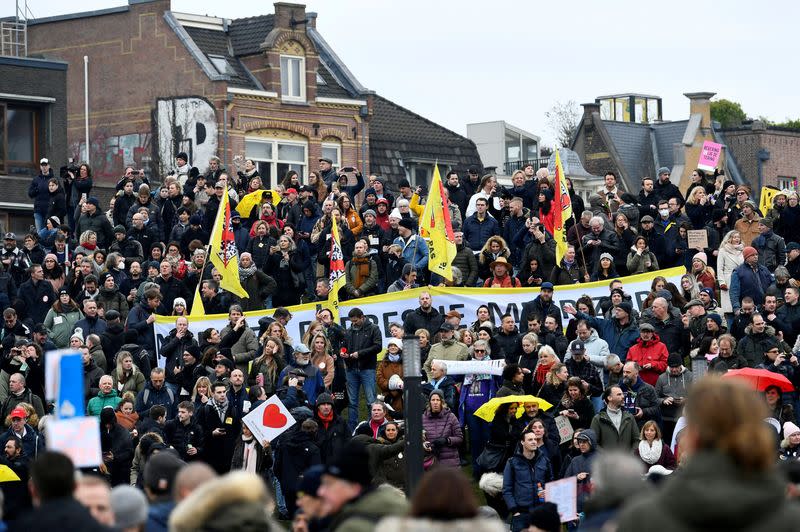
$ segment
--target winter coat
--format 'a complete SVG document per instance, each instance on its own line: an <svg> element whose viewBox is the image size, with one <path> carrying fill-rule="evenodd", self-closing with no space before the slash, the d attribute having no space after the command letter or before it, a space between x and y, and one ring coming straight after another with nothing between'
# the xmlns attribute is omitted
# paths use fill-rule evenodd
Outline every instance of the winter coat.
<svg viewBox="0 0 800 532"><path fill-rule="evenodd" d="M94 231L97 235L97 248L105 248L114 241L114 233L110 222L103 211L98 210L92 215L85 213L81 213L76 223L75 234L80 235L89 230Z"/></svg>
<svg viewBox="0 0 800 532"><path fill-rule="evenodd" d="M564 259L552 270L549 280L554 286L564 285L568 285L585 282L586 278L586 270L580 266L576 258L571 265L567 265Z"/></svg>
<svg viewBox="0 0 800 532"><path fill-rule="evenodd" d="M52 308L48 311L43 323L50 332L49 339L59 348L66 348L69 344L69 337L73 334L76 323L85 317L77 307L72 307L72 310L65 312L57 312Z"/></svg>
<svg viewBox="0 0 800 532"><path fill-rule="evenodd" d="M772 347L778 346L778 341L775 335L775 329L771 326L767 325L763 333L754 333L752 329L752 325L748 325L745 329L745 337L740 339L736 347L736 354L741 355L747 362L748 367L754 367L762 362L764 358L764 353Z"/></svg>
<svg viewBox="0 0 800 532"><path fill-rule="evenodd" d="M546 303L538 296L532 300L524 303L520 315L520 333L524 334L528 332L527 317L532 314L537 316L541 324L544 324L546 317L551 316L555 318L559 328L562 328L561 311L559 307L552 301Z"/></svg>
<svg viewBox="0 0 800 532"><path fill-rule="evenodd" d="M602 379L599 370L591 362L584 359L579 363L573 358L569 358L564 362L567 367L570 376L578 377L589 383L589 389L586 393L587 397L597 397L601 396L603 389Z"/></svg>
<svg viewBox="0 0 800 532"><path fill-rule="evenodd" d="M733 313L730 294L731 279L733 271L743 263L744 259L741 251L733 252L729 251L727 247L724 245L719 247L719 252L717 258L717 270L719 282L725 285L726 289L720 289L721 298L720 302L723 313Z"/></svg>
<svg viewBox="0 0 800 532"><path fill-rule="evenodd" d="M506 463L503 475L503 498L511 514L518 512L526 513L540 504L538 497L538 490L544 488L545 484L553 479L553 475L550 462L540 450L536 451L534 457L528 461L519 449Z"/></svg>
<svg viewBox="0 0 800 532"><path fill-rule="evenodd" d="M367 258L368 270L368 275L363 279L360 286L355 286L359 265L355 260L362 260L365 258L354 256L345 266L346 283L344 289L348 298L365 297L376 294L379 274L378 273L379 268L374 260ZM355 290L359 290L359 294L355 294Z"/></svg>
<svg viewBox="0 0 800 532"><path fill-rule="evenodd" d="M496 219L487 213L483 220L479 220L476 213L464 219L462 230L465 240L473 251L478 252L482 249L486 242L491 236L500 236L500 226Z"/></svg>
<svg viewBox="0 0 800 532"><path fill-rule="evenodd" d="M126 330L135 330L138 334L138 344L140 345L150 353L155 353L155 339L154 326L146 321L153 312L146 301L132 308L128 315Z"/></svg>
<svg viewBox="0 0 800 532"><path fill-rule="evenodd" d="M645 250L640 254L635 251L629 252L626 265L629 273L631 275L653 271L655 271L659 269L658 261L654 253L645 248Z"/></svg>
<svg viewBox="0 0 800 532"><path fill-rule="evenodd" d="M311 434L298 430L281 439L281 443L276 452L274 468L275 475L279 479L283 492L288 496L293 496L297 489L298 482L303 473L310 467L322 463L321 454Z"/></svg>
<svg viewBox="0 0 800 532"><path fill-rule="evenodd" d="M800 508L785 497L785 484L774 471L746 473L730 458L717 451L706 450L700 452L682 468L681 473L664 484L662 489L625 505L618 520L619 531L636 530L642 532L688 532L714 530L746 530L750 532L787 531L796 529L800 518Z"/></svg>
<svg viewBox="0 0 800 532"><path fill-rule="evenodd" d="M164 406L166 410L166 414L168 419L175 417L177 410L177 395L168 387L164 385L158 390L154 389L151 382L149 380L142 391L136 396L135 409L139 416L143 419L149 416L151 407L158 405Z"/></svg>
<svg viewBox="0 0 800 532"><path fill-rule="evenodd" d="M423 370L426 374L429 380L431 377L431 367L433 360L446 360L459 361L468 360L469 356L468 347L464 344L454 340L440 342L432 345L427 357L423 365Z"/></svg>
<svg viewBox="0 0 800 532"><path fill-rule="evenodd" d="M629 349L635 342L639 335L638 326L632 319L625 325L621 325L617 318L607 319L601 319L579 312L575 315L579 319L585 319L590 326L598 331L599 336L607 342L610 352L618 355L621 360L625 361Z"/></svg>
<svg viewBox="0 0 800 532"><path fill-rule="evenodd" d="M351 327L345 330L344 346L346 346L348 353L358 352L358 359L345 358L345 362L348 370L372 370L376 369L377 359L377 355L382 349L382 335L380 329L375 325L367 320L360 328Z"/></svg>
<svg viewBox="0 0 800 532"><path fill-rule="evenodd" d="M22 441L23 455L31 460L35 460L38 456L38 452L44 452L46 447L44 435L34 428L27 424L24 425L25 433L21 439ZM9 427L4 433L0 434L0 444L4 448L8 440L15 435L12 427Z"/></svg>
<svg viewBox="0 0 800 532"><path fill-rule="evenodd" d="M400 438L394 443L380 439L375 439L368 435L360 434L355 436L353 440L362 443L366 448L369 458L369 466L373 479L373 485L377 486L387 483L399 489L405 489L405 463L404 452L406 444L404 439Z"/></svg>
<svg viewBox="0 0 800 532"><path fill-rule="evenodd" d="M42 280L35 283L30 279L20 285L18 295L20 299L24 304L25 313L32 321L35 324L43 322L47 314L57 297L52 287L52 284L47 280Z"/></svg>
<svg viewBox="0 0 800 532"><path fill-rule="evenodd" d="M623 409L619 430L617 430L604 408L592 419L591 428L597 436L597 443L598 447L606 449L618 448L624 451L634 449L639 441L639 430L635 419L632 414Z"/></svg>
<svg viewBox="0 0 800 532"><path fill-rule="evenodd" d="M28 188L27 194L29 198L33 199L34 203L34 211L46 217L48 210L50 197L48 185L49 179L53 177L53 171L51 167L46 175L40 173L33 178Z"/></svg>
<svg viewBox="0 0 800 532"><path fill-rule="evenodd" d="M606 358L610 353L609 347L607 342L599 337L598 332L592 328L589 339L583 342L585 349L585 355L594 366L602 368L605 368L606 364ZM567 353L564 357L565 361L571 359L571 354Z"/></svg>
<svg viewBox="0 0 800 532"><path fill-rule="evenodd" d="M669 354L665 345L660 340L659 335L653 332L653 340L646 342L640 337L636 339L636 343L628 350L626 361L633 361L640 365L640 377L647 383L654 386L659 377L667 368L667 358ZM645 368L645 364L651 364L652 368Z"/></svg>
<svg viewBox="0 0 800 532"><path fill-rule="evenodd" d="M394 375L399 375L402 380L403 374L403 367L402 360L395 362L390 362L386 356L382 361L377 364L376 373L376 381L378 388L385 397L385 402L394 409L398 418L402 418L403 408L403 389L398 389L392 390L389 386L390 378Z"/></svg>
<svg viewBox="0 0 800 532"><path fill-rule="evenodd" d="M160 355L166 359L165 364L165 381L174 384L178 384L180 376L174 373L174 367L183 367L183 353L192 346L197 346L197 342L194 340L192 332L187 330L182 338L177 338L177 329L172 329L168 335L163 339L160 351Z"/></svg>
<svg viewBox="0 0 800 532"><path fill-rule="evenodd" d="M317 446L320 450L321 458L325 465L329 465L339 453L344 446L349 440L351 435L348 429L346 420L334 412L333 418L327 425L319 416L319 412L315 409L314 419L318 426L315 441Z"/></svg>
<svg viewBox="0 0 800 532"><path fill-rule="evenodd" d="M451 412L449 408L445 407L438 413L432 413L428 407L423 415L422 422L427 441L432 442L438 438L447 438L447 443L440 448L437 454L438 462L441 466L459 468L460 462L458 448L463 441L463 436L461 427L457 417Z"/></svg>
<svg viewBox="0 0 800 532"><path fill-rule="evenodd" d="M119 286L112 290L109 290L102 286L99 290L100 293L96 299L98 304L103 303L105 312L111 310L115 310L120 313L121 321L124 322L127 318L129 307L126 297L119 290Z"/></svg>
<svg viewBox="0 0 800 532"><path fill-rule="evenodd" d="M380 487L368 490L360 496L346 504L339 513L334 516L327 529L331 532L372 532L376 530L376 525L382 517L406 515L409 505L404 496L398 496L396 489Z"/></svg>
<svg viewBox="0 0 800 532"><path fill-rule="evenodd" d="M666 397L679 398L686 398L688 394L688 390L693 381L693 373L688 369L684 367L680 375L674 376L667 370L659 376L655 385L655 389L660 405L663 420L675 421L681 416L682 406L674 402L672 405L665 405L663 401Z"/></svg>
<svg viewBox="0 0 800 532"><path fill-rule="evenodd" d="M248 294L248 298L242 298L240 301L243 311L247 311L260 310L264 309L264 303L265 299L273 294L277 288L277 284L275 280L260 270L256 270L252 275L242 282L242 286Z"/></svg>
<svg viewBox="0 0 800 532"><path fill-rule="evenodd" d="M438 331L444 321L444 317L435 307L431 307L429 312L425 312L419 307L406 315L403 324L406 334L413 335L417 329L426 329L430 334L430 338L433 338Z"/></svg>
<svg viewBox="0 0 800 532"><path fill-rule="evenodd" d="M462 274L463 285L467 287L474 287L478 277L478 269L477 260L473 251L462 243L461 245L457 245L457 250L456 255L451 265L454 267L458 267Z"/></svg>
<svg viewBox="0 0 800 532"><path fill-rule="evenodd" d="M755 270L747 263L743 263L733 271L729 288L729 293L733 310L735 311L740 308L742 299L746 296L750 296L753 300L757 307L763 305L765 292L772 282L772 275L767 268L760 264L758 264Z"/></svg>
<svg viewBox="0 0 800 532"><path fill-rule="evenodd" d="M225 344L227 348L229 343L231 355L238 368L246 375L248 371L248 363L255 358L259 348L258 341L253 331L246 324L238 331L234 331L229 322L220 332L221 341L220 345ZM225 340L227 335L232 335L228 337L227 342Z"/></svg>
<svg viewBox="0 0 800 532"><path fill-rule="evenodd" d="M771 230L766 233L760 235L753 240L752 245L758 252L758 261L759 265L765 266L770 272L774 272L776 267L786 264L786 246L783 238L779 236Z"/></svg>
<svg viewBox="0 0 800 532"><path fill-rule="evenodd" d="M89 400L86 411L87 416L99 416L101 412L105 407L109 406L115 409L121 400L121 399L116 390L112 389L108 394L101 392L96 396Z"/></svg>
<svg viewBox="0 0 800 532"><path fill-rule="evenodd" d="M41 398L26 387L21 394L17 395L9 391L7 397L2 403L2 408L0 408L0 420L5 420L18 405L23 402L30 404L40 419L44 417L45 413L44 407Z"/></svg>
<svg viewBox="0 0 800 532"><path fill-rule="evenodd" d="M100 532L117 530L100 524L93 518L88 509L81 504L73 497L69 496L43 501L41 505L37 507L36 511L25 512L14 522L11 530L18 531L49 530L68 530L72 532Z"/></svg>
<svg viewBox="0 0 800 532"><path fill-rule="evenodd" d="M222 420L212 404L213 398L201 408L197 414L197 422L202 429L204 437L204 446L202 459L219 473L223 474L229 471L231 467L232 458L237 439L241 431L241 419L236 417L234 406L229 403ZM224 435L216 436L212 433L218 428L226 431Z"/></svg>
<svg viewBox="0 0 800 532"><path fill-rule="evenodd" d="M120 385L116 369L114 369L111 373L113 381L113 386L120 396L129 391L137 394L145 387L145 378L143 373L138 370L124 382L120 388Z"/></svg>

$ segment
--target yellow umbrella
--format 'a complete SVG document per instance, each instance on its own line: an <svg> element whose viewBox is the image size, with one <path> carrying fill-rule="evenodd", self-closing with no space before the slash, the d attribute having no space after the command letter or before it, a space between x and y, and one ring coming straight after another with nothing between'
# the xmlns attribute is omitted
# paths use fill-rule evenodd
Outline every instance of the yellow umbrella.
<svg viewBox="0 0 800 532"><path fill-rule="evenodd" d="M473 415L488 422L492 422L496 412L500 405L511 403L537 403L541 411L546 411L553 406L548 402L532 395L513 395L509 396L492 398L481 406ZM519 408L516 414L517 417L521 417L523 409Z"/></svg>
<svg viewBox="0 0 800 532"><path fill-rule="evenodd" d="M17 481L21 480L19 476L11 469L5 465L0 465L0 483L4 482Z"/></svg>
<svg viewBox="0 0 800 532"><path fill-rule="evenodd" d="M248 217L255 205L260 204L264 193L267 192L272 192L272 200L273 206L277 206L282 199L277 190L257 190L242 197L236 208L242 217Z"/></svg>

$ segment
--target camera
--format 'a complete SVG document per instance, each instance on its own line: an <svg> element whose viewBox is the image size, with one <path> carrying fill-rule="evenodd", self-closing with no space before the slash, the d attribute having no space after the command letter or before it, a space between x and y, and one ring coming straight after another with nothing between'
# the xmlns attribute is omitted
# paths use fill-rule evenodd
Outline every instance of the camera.
<svg viewBox="0 0 800 532"><path fill-rule="evenodd" d="M59 172L61 179L70 179L69 172L76 176L79 172L79 167L73 162L69 162L67 165L60 167Z"/></svg>
<svg viewBox="0 0 800 532"><path fill-rule="evenodd" d="M351 167L347 166L347 167L340 168L342 172L352 172L356 169L353 167Z"/></svg>

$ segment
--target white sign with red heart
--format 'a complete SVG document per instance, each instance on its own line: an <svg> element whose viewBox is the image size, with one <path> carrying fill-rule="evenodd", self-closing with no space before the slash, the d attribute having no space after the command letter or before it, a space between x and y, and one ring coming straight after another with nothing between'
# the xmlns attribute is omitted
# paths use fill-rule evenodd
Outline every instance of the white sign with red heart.
<svg viewBox="0 0 800 532"><path fill-rule="evenodd" d="M253 434L257 441L262 442L266 440L271 442L275 438L284 432L296 423L289 411L275 394L252 411L242 419Z"/></svg>

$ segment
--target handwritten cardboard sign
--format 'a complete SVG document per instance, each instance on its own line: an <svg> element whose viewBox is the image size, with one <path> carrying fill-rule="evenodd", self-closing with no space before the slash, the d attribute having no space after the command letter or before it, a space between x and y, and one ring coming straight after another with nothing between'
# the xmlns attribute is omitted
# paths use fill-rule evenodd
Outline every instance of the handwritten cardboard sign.
<svg viewBox="0 0 800 532"><path fill-rule="evenodd" d="M504 359L496 360L473 360L463 361L441 360L437 359L433 361L443 362L446 366L448 375L461 375L474 373L479 374L502 375L506 363Z"/></svg>
<svg viewBox="0 0 800 532"><path fill-rule="evenodd" d="M557 505L562 524L563 523L576 520L578 518L577 511L577 477L574 476L545 484L545 498L546 502L552 502Z"/></svg>
<svg viewBox="0 0 800 532"><path fill-rule="evenodd" d="M701 153L697 167L702 170L713 172L715 168L716 168L720 158L722 150L722 145L720 144L709 141L705 141L701 149Z"/></svg>
<svg viewBox="0 0 800 532"><path fill-rule="evenodd" d="M569 420L566 416L559 415L554 418L559 433L560 439L561 444L568 442L571 440L574 433L574 430Z"/></svg>
<svg viewBox="0 0 800 532"><path fill-rule="evenodd" d="M296 423L289 411L275 394L266 401L253 410L246 416L242 420L247 426L259 442L266 440L271 442L275 438L287 430Z"/></svg>
<svg viewBox="0 0 800 532"><path fill-rule="evenodd" d="M687 230L687 244L690 249L696 249L701 251L708 248L708 235L705 229L701 229L697 230Z"/></svg>

